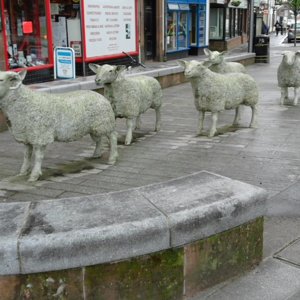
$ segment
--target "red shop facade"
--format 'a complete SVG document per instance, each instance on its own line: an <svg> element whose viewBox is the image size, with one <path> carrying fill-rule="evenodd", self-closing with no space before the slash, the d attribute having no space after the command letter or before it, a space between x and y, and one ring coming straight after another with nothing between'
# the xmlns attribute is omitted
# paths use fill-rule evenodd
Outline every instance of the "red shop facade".
<svg viewBox="0 0 300 300"><path fill-rule="evenodd" d="M0 70L19 71L26 68L28 72L24 83L34 83L54 80L54 47L70 47L74 49L76 60L76 75L81 76L91 75L87 63L94 62L99 63L126 64L131 60L127 54L135 58L139 56L138 37L138 0L8 0L0 0L1 7L0 38Z"/></svg>

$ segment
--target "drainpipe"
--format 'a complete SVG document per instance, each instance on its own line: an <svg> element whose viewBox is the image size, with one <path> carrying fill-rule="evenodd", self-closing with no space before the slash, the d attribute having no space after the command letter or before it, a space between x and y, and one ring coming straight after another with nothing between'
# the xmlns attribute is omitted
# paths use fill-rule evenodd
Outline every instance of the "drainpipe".
<svg viewBox="0 0 300 300"><path fill-rule="evenodd" d="M251 53L253 52L253 48L254 30L254 0L249 0L250 17L249 28L249 37L248 48L248 52Z"/></svg>
<svg viewBox="0 0 300 300"><path fill-rule="evenodd" d="M164 18L164 41L163 50L164 54L163 57L163 61L167 61L167 0L164 0L164 12L163 10Z"/></svg>

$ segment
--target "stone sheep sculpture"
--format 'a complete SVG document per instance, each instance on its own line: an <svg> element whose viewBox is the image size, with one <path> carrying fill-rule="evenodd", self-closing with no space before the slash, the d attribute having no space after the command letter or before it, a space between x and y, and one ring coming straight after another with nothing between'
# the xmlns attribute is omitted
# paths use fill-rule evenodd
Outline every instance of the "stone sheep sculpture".
<svg viewBox="0 0 300 300"><path fill-rule="evenodd" d="M126 118L127 132L125 140L125 145L130 145L132 138L132 132L135 126L140 129L140 115L145 112L150 108L154 109L156 113L155 131L160 131L161 119L162 91L159 82L154 78L147 76L125 77L122 73L126 68L126 66L115 66L106 64L101 66L96 64L89 64L90 69L96 74L95 81L98 85L104 84L104 95L111 102L116 118Z"/></svg>
<svg viewBox="0 0 300 300"><path fill-rule="evenodd" d="M207 57L208 55L208 62L212 65L208 68L214 72L223 74L226 73L238 72L239 73L247 73L246 68L241 63L235 62L226 62L224 56L226 52L225 51L221 52L216 51L212 51L206 48L204 48L204 52Z"/></svg>
<svg viewBox="0 0 300 300"><path fill-rule="evenodd" d="M94 157L98 157L102 155L100 147L101 136L107 136L110 141L110 150L109 163L113 164L116 160L118 156L117 147L117 134L115 130L115 117L109 101L96 92L90 91L79 91L61 94L53 94L41 93L34 91L22 84L22 82L26 75L26 71L16 72L7 71L9 72L0 72L0 108L6 116L10 130L17 141L25 145L25 150L23 163L19 175L26 175L30 173L29 181L35 181L41 176L42 172L41 168L46 146L54 141L63 142L75 141L88 134L96 143L96 147L94 153ZM34 157L33 166L31 169L31 158L34 151Z"/></svg>
<svg viewBox="0 0 300 300"><path fill-rule="evenodd" d="M179 63L184 69L184 75L190 80L194 96L194 100L196 108L199 112L199 118L198 135L202 134L205 112L212 112L212 125L209 132L209 137L213 137L216 132L218 116L218 113L224 110L232 109L236 109L235 117L233 125L237 125L239 113L238 114L239 105L243 105L250 106L252 110L252 115L250 127L256 127L256 121L258 97L258 89L255 80L250 75L241 73L236 73L218 74L208 69L207 62L191 61L186 61L180 60Z"/></svg>
<svg viewBox="0 0 300 300"><path fill-rule="evenodd" d="M299 96L300 78L300 51L295 52L293 51L284 51L282 60L278 67L277 72L278 85L281 89L280 103L282 106L287 99L288 101L288 88L290 87L294 88L294 94L293 105L297 105Z"/></svg>

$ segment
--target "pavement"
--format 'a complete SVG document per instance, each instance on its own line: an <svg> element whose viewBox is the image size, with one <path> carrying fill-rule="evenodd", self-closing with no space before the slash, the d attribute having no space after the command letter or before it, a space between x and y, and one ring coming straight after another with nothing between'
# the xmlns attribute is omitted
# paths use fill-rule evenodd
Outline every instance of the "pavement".
<svg viewBox="0 0 300 300"><path fill-rule="evenodd" d="M23 156L23 145L16 143L9 132L0 133L0 202L16 202L56 199L117 191L172 179L204 170L242 181L265 189L269 192L268 211L265 221L264 244L264 258L262 263L252 271L207 290L197 295L191 300L214 299L228 300L255 299L300 299L300 198L300 130L300 106L279 105L280 91L277 85L276 71L281 59L281 52L288 49L299 50L291 44L283 44L284 36L270 35L270 63L261 63L247 66L248 72L256 79L260 93L259 120L258 129L248 128L250 121L250 109L245 107L242 112L241 125L237 128L230 127L234 117L234 111L225 111L220 115L218 125L218 135L210 139L205 136L196 137L196 132L198 115L194 107L190 83L183 84L164 89L164 102L162 112L162 129L159 133L154 132L155 112L149 111L143 116L141 129L135 132L133 144L124 147L125 123L121 118L116 121L119 134L119 160L114 166L106 165L107 155L100 159L91 159L94 145L88 137L76 142L68 143L54 143L47 148L43 166L43 179L36 183L27 183L24 178L15 177L21 165ZM148 68L176 65L175 61L163 63L147 63ZM247 51L244 45L229 53L236 55ZM211 120L207 115L205 129L209 128Z"/></svg>

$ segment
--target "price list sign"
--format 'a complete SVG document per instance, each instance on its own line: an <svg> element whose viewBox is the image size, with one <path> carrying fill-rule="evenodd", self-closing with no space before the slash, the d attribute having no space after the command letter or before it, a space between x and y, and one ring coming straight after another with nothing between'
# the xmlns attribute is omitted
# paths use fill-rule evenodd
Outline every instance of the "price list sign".
<svg viewBox="0 0 300 300"><path fill-rule="evenodd" d="M129 52L136 51L136 13L135 0L84 0L85 33L86 57L89 58L119 54L123 52Z"/></svg>

